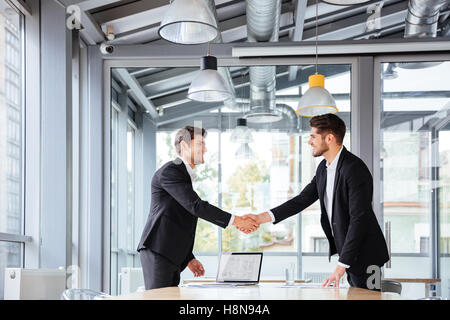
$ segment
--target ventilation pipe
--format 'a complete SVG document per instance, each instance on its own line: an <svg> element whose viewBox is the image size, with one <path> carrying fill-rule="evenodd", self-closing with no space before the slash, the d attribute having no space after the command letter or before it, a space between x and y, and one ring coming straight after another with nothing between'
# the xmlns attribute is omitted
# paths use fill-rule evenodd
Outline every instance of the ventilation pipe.
<svg viewBox="0 0 450 320"><path fill-rule="evenodd" d="M250 112L245 115L245 117L249 123L266 123L278 121L282 119L281 113L276 110L276 66L258 66L256 67L250 67ZM277 42L279 35L280 16L281 8L281 0L247 0L246 9L248 42Z"/></svg>
<svg viewBox="0 0 450 320"><path fill-rule="evenodd" d="M404 37L407 38L435 38L437 34L437 29L440 10L450 3L450 0L410 0L408 4L408 11L406 21ZM418 62L416 63L397 63L397 66L406 69L418 69L436 66L442 62Z"/></svg>
<svg viewBox="0 0 450 320"><path fill-rule="evenodd" d="M301 132L300 123L301 125L300 118L296 113L293 108L288 105L284 104L277 104L277 110L278 110L283 114L284 114L288 121L288 132L287 130L288 135L297 135Z"/></svg>

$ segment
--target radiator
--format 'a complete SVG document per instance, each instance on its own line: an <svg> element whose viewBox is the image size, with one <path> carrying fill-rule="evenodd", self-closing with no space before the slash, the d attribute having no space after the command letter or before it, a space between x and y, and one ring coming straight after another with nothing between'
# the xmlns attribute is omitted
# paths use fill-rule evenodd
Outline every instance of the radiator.
<svg viewBox="0 0 450 320"><path fill-rule="evenodd" d="M5 300L59 300L66 286L66 274L65 270L41 269L5 268L4 297Z"/></svg>
<svg viewBox="0 0 450 320"><path fill-rule="evenodd" d="M144 282L142 268L137 268L123 267L121 269L121 273L119 273L119 283L120 285L119 294L126 294L130 293L137 292L140 287L144 286Z"/></svg>

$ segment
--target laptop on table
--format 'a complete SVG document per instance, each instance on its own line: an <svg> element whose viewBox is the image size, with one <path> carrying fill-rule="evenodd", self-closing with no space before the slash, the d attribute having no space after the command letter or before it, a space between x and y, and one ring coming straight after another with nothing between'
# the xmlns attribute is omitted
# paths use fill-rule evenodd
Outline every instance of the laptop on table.
<svg viewBox="0 0 450 320"><path fill-rule="evenodd" d="M216 283L194 284L189 284L189 286L199 286L203 287L216 286L244 286L255 285L259 283L261 270L263 253L261 252L248 252L244 253L230 252L221 252L220 258L216 276Z"/></svg>

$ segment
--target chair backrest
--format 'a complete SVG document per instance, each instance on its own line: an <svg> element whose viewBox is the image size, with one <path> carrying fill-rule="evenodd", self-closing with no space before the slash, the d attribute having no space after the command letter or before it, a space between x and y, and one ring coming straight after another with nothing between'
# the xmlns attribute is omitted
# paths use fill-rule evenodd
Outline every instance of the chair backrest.
<svg viewBox="0 0 450 320"><path fill-rule="evenodd" d="M63 292L61 296L61 300L100 300L111 297L111 296L105 293L99 292L94 291L89 289L78 289L72 288L74 289L67 289Z"/></svg>
<svg viewBox="0 0 450 320"><path fill-rule="evenodd" d="M397 281L391 280L382 279L381 282L381 292L385 292L396 293L401 294L402 288L402 287L401 283Z"/></svg>

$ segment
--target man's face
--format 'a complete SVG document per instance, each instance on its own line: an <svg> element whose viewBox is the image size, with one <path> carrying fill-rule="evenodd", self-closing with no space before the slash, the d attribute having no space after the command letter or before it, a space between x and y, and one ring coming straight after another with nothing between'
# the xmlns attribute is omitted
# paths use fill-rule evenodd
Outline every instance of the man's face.
<svg viewBox="0 0 450 320"><path fill-rule="evenodd" d="M190 157L191 161L194 165L203 164L204 162L204 155L207 150L205 145L205 141L203 136L201 135L194 135L194 139L192 141L191 139L190 148Z"/></svg>
<svg viewBox="0 0 450 320"><path fill-rule="evenodd" d="M308 142L311 145L312 149L313 156L316 157L322 156L323 153L329 150L329 148L325 141L326 139L326 135L323 136L317 132L317 128L313 127L312 126L310 134L310 138Z"/></svg>

